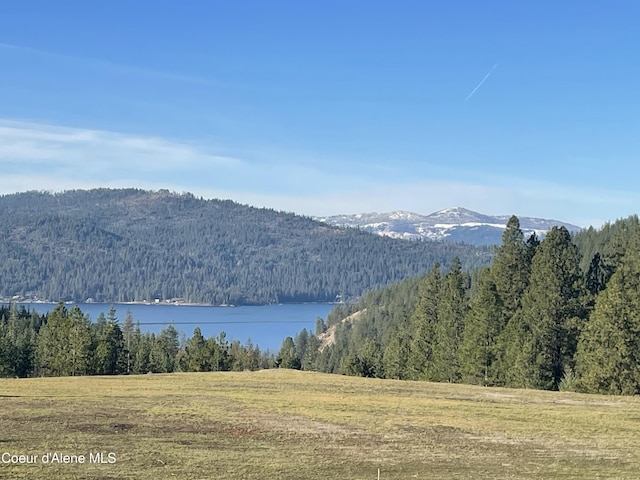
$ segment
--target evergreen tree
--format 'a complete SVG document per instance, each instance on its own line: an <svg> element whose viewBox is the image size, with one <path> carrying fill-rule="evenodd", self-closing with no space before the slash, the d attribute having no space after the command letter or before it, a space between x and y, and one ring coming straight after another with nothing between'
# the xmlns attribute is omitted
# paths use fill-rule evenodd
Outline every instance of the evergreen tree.
<svg viewBox="0 0 640 480"><path fill-rule="evenodd" d="M530 265L532 260L539 245L540 245L540 241L535 232L530 235L525 244L526 255L527 265L531 266Z"/></svg>
<svg viewBox="0 0 640 480"><path fill-rule="evenodd" d="M128 374L132 372L134 360L136 356L139 340L139 325L137 325L137 332L134 324L132 315L130 310L127 310L123 327L123 335L125 354L125 365L126 363L125 372Z"/></svg>
<svg viewBox="0 0 640 480"><path fill-rule="evenodd" d="M529 362L534 361L526 356L523 350L525 346L525 340L530 338L531 334L530 326L524 321L524 315L522 310L518 310L508 322L498 338L497 358L495 359L496 385L518 388L533 388L530 378L532 374L532 367Z"/></svg>
<svg viewBox="0 0 640 480"><path fill-rule="evenodd" d="M295 345L293 339L290 337L286 337L284 340L276 358L276 366L279 368L300 369L300 361L298 357Z"/></svg>
<svg viewBox="0 0 640 480"><path fill-rule="evenodd" d="M635 395L640 394L640 256L638 248L640 243L637 239L634 246L620 260L620 265L603 291L598 295L593 312L581 335L576 358L576 372L579 378L577 387L590 393Z"/></svg>
<svg viewBox="0 0 640 480"><path fill-rule="evenodd" d="M137 343L137 347L133 363L133 373L138 374L144 374L152 371L150 367L150 356L152 344L155 342L155 337L152 337L152 334L141 334Z"/></svg>
<svg viewBox="0 0 640 480"><path fill-rule="evenodd" d="M303 370L312 371L318 370L318 366L317 363L319 355L319 351L320 343L317 336L313 335L310 335L307 342L307 347L304 355L301 362L301 367ZM261 368L267 368L266 366Z"/></svg>
<svg viewBox="0 0 640 480"><path fill-rule="evenodd" d="M635 243L635 239L640 233L640 219L636 214L624 220L617 222L612 231L610 240L603 249L604 262L611 268L611 272L614 272L621 263L625 255L629 250L629 246Z"/></svg>
<svg viewBox="0 0 640 480"><path fill-rule="evenodd" d="M418 286L418 299L410 320L412 336L407 361L407 377L416 380L428 378L427 368L432 359L432 352L436 326L438 322L438 301L442 284L442 279L440 271L440 265L436 264Z"/></svg>
<svg viewBox="0 0 640 480"><path fill-rule="evenodd" d="M401 379L406 379L409 373L407 368L410 352L410 337L407 330L403 329L394 335L393 335L383 354L383 367L386 378Z"/></svg>
<svg viewBox="0 0 640 480"><path fill-rule="evenodd" d="M189 367L188 363L189 361L187 349L187 344L186 340L181 342L177 353L174 362L174 372L189 372Z"/></svg>
<svg viewBox="0 0 640 480"><path fill-rule="evenodd" d="M59 302L55 308L47 314L46 320L39 333L36 355L37 359L37 371L40 376L60 375L60 362L58 359L60 355L60 349L58 336L56 333L60 330L59 326L63 324L67 312L63 302Z"/></svg>
<svg viewBox="0 0 640 480"><path fill-rule="evenodd" d="M306 328L304 328L294 336L294 344L296 348L296 352L299 361L302 366L302 360L305 356L308 346L310 336Z"/></svg>
<svg viewBox="0 0 640 480"><path fill-rule="evenodd" d="M315 334L316 336L320 336L322 334L326 332L327 326L323 319L321 317L317 317L315 327Z"/></svg>
<svg viewBox="0 0 640 480"><path fill-rule="evenodd" d="M23 377L30 376L34 372L37 341L37 335L43 320L35 312L29 313L23 306L18 308L13 304L7 309L0 306L0 377L8 377L12 376Z"/></svg>
<svg viewBox="0 0 640 480"><path fill-rule="evenodd" d="M498 339L506 324L502 302L490 271L487 269L478 279L478 291L470 303L470 308L465 321L465 327L462 344L460 348L460 359L463 381L487 386L501 384L497 367L497 361L499 353Z"/></svg>
<svg viewBox="0 0 640 480"><path fill-rule="evenodd" d="M46 322L39 331L37 348L38 370L41 375L50 376L67 376L74 374L74 366L72 349L69 339L71 335L72 324L71 324L68 311L61 301L47 316Z"/></svg>
<svg viewBox="0 0 640 480"><path fill-rule="evenodd" d="M503 308L503 315L509 320L521 306L522 297L528 285L531 259L537 247L537 239L533 234L526 245L523 241L524 237L520 227L519 219L515 216L511 216L502 237L502 245L496 248L496 254L491 269L493 280Z"/></svg>
<svg viewBox="0 0 640 480"><path fill-rule="evenodd" d="M94 375L99 374L104 374L104 358L106 354L107 347L106 342L104 342L105 333L107 326L107 321L104 313L100 312L95 322L90 325L92 341L90 351L91 349L91 366L90 373Z"/></svg>
<svg viewBox="0 0 640 480"><path fill-rule="evenodd" d="M76 305L69 311L69 335L68 339L70 352L70 375L82 375L87 374L90 370L90 351L91 343L90 322L87 316L83 314L80 308Z"/></svg>
<svg viewBox="0 0 640 480"><path fill-rule="evenodd" d="M347 359L345 366L345 374L364 377L378 377L382 378L384 375L382 364L382 358L380 345L376 343L373 339L369 338L358 345L355 352Z"/></svg>
<svg viewBox="0 0 640 480"><path fill-rule="evenodd" d="M604 259L599 252L596 252L591 261L586 276L586 286L587 290L591 295L593 299L605 288L614 270L613 266L606 263Z"/></svg>
<svg viewBox="0 0 640 480"><path fill-rule="evenodd" d="M501 245L495 249L496 256L490 270L493 283L497 294L497 298L490 300L491 293L485 292L484 301L493 301L500 307L500 312L494 312L496 317L500 319L501 327L497 338L492 353L492 384L499 385L504 385L508 378L519 378L527 373L519 374L518 365L514 365L514 355L517 355L523 327L520 314L524 294L528 287L531 271L531 264L540 243L534 232L524 243L524 236L520 228L519 219L515 216L511 216L503 233ZM491 314L485 310L485 315ZM476 310L481 306L476 305Z"/></svg>
<svg viewBox="0 0 640 480"><path fill-rule="evenodd" d="M246 350L244 349L239 340L233 340L230 345L229 350L229 356L231 368L232 371L243 371L248 369L247 354Z"/></svg>
<svg viewBox="0 0 640 480"><path fill-rule="evenodd" d="M244 346L245 354L245 369L252 371L260 370L261 366L261 353L259 347L252 342L249 338Z"/></svg>
<svg viewBox="0 0 640 480"><path fill-rule="evenodd" d="M10 377L16 375L15 363L14 360L17 354L17 350L13 340L8 333L8 327L4 321L0 321L0 377Z"/></svg>
<svg viewBox="0 0 640 480"><path fill-rule="evenodd" d="M584 279L579 267L580 256L576 246L572 242L569 232L563 227L553 227L538 248L532 262L530 285L523 298L521 321L521 342L516 349L511 350L515 356L513 360L516 365L514 371L520 374L521 378L511 378L511 385L543 389L557 389L565 372L573 369L573 360L580 328L585 317L585 298Z"/></svg>
<svg viewBox="0 0 640 480"><path fill-rule="evenodd" d="M150 344L148 360L148 371L154 373L165 373L173 371L173 359L169 359L165 345L165 343L159 335L152 334L150 338Z"/></svg>
<svg viewBox="0 0 640 480"><path fill-rule="evenodd" d="M211 371L211 357L207 342L203 336L199 327L196 327L191 338L189 340L187 346L187 371L196 372Z"/></svg>
<svg viewBox="0 0 640 480"><path fill-rule="evenodd" d="M276 367L275 362L275 358L273 354L268 350L264 351L262 351L260 355L260 368L263 369L271 369Z"/></svg>
<svg viewBox="0 0 640 480"><path fill-rule="evenodd" d="M157 338L158 348L158 354L161 351L164 358L163 364L166 372L171 372L175 371L177 355L180 349L180 334L173 325L168 325L161 330Z"/></svg>
<svg viewBox="0 0 640 480"><path fill-rule="evenodd" d="M217 342L212 338L208 340L213 357L212 368L215 371L226 371L230 370L229 344L226 338L226 334L223 330L218 336L218 340Z"/></svg>
<svg viewBox="0 0 640 480"><path fill-rule="evenodd" d="M458 350L460 345L464 328L464 319L467 311L466 288L466 275L462 272L459 260L455 259L444 281L438 299L437 323L434 332L434 343L432 349L432 360L427 367L428 377L436 381L459 382L461 375Z"/></svg>
<svg viewBox="0 0 640 480"><path fill-rule="evenodd" d="M100 314L97 321L93 326L94 364L94 372L99 375L112 375L122 373L126 371L126 357L124 337L116 316L116 312L113 305L109 311L106 320L103 314Z"/></svg>

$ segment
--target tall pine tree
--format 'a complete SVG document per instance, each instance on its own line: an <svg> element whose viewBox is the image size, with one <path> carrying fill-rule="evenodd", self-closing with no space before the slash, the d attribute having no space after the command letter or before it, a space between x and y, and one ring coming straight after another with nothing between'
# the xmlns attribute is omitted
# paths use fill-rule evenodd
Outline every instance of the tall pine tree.
<svg viewBox="0 0 640 480"><path fill-rule="evenodd" d="M502 244L496 248L494 261L491 270L496 290L500 298L503 313L508 321L521 306L522 297L529 283L530 267L531 259L535 250L535 237L531 244L525 244L523 234L520 228L519 219L515 216L511 216L502 237Z"/></svg>
<svg viewBox="0 0 640 480"><path fill-rule="evenodd" d="M91 343L90 322L88 317L82 313L80 307L76 305L69 311L69 335L68 339L70 351L71 375L82 375L88 373L90 369L90 349Z"/></svg>
<svg viewBox="0 0 640 480"><path fill-rule="evenodd" d="M509 385L542 389L557 389L565 372L573 368L573 357L575 353L579 332L585 316L585 296L584 279L579 266L580 256L576 246L572 242L569 232L563 227L553 227L537 249L532 262L530 284L523 298L521 315L516 316L514 320L519 323L512 332L518 332L517 336L513 335L510 351L511 359L515 367L509 379Z"/></svg>
<svg viewBox="0 0 640 480"><path fill-rule="evenodd" d="M581 335L576 358L576 372L579 378L578 388L591 393L636 395L640 393L640 253L640 237L636 235L634 242L624 255L619 258L619 266L604 289L597 297L594 310Z"/></svg>
<svg viewBox="0 0 640 480"><path fill-rule="evenodd" d="M442 276L440 270L440 265L436 263L425 278L421 281L418 287L418 300L411 317L410 327L412 336L406 366L408 379L423 380L428 379L427 367L432 360L432 352L436 325L438 321L438 301L442 284Z"/></svg>
<svg viewBox="0 0 640 480"><path fill-rule="evenodd" d="M501 383L499 374L497 370L498 348L498 339L505 325L506 321L502 302L490 271L486 269L481 273L478 282L477 293L471 301L469 311L465 321L463 340L460 349L460 361L463 381L487 386Z"/></svg>
<svg viewBox="0 0 640 480"><path fill-rule="evenodd" d="M450 269L445 278L438 299L438 316L434 332L434 340L432 350L432 361L427 365L428 378L435 381L454 382L460 381L461 374L458 351L462 338L467 307L466 293L467 275L462 272L459 260L455 258Z"/></svg>

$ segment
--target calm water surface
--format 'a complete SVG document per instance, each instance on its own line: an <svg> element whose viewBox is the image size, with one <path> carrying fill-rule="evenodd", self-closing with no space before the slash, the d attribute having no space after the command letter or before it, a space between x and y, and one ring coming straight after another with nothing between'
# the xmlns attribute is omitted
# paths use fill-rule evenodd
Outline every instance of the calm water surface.
<svg viewBox="0 0 640 480"><path fill-rule="evenodd" d="M290 304L230 307L173 305L115 304L116 315L122 327L128 309L131 313L135 323L139 322L142 331L158 333L164 326L172 325L179 331L190 337L195 327L200 327L204 337L218 336L224 330L229 341L238 339L243 344L249 339L262 350L269 349L272 353L277 353L285 337L294 335L304 328L311 332L315 332L315 322L318 317L325 319L335 305L329 304ZM94 322L101 312L106 316L112 304L79 304L82 311ZM54 308L56 304L23 304L29 309L42 313L46 313ZM74 305L66 305L69 310Z"/></svg>

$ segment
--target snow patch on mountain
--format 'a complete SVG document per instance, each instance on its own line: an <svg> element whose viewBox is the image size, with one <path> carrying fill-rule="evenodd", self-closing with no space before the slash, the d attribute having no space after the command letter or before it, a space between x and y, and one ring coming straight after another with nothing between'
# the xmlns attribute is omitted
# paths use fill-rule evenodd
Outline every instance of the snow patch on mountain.
<svg viewBox="0 0 640 480"><path fill-rule="evenodd" d="M314 219L336 226L350 228L357 228L380 235L409 240L433 240L459 242L477 245L501 244L502 234L511 215L492 216L479 213L460 207L452 207L427 215L422 215L411 212L401 211L396 211L388 213L363 213L352 215L339 215L324 217L317 217ZM579 231L580 227L556 220L526 217L519 217L521 229L526 237L534 233L541 239L554 226L563 226L572 233Z"/></svg>

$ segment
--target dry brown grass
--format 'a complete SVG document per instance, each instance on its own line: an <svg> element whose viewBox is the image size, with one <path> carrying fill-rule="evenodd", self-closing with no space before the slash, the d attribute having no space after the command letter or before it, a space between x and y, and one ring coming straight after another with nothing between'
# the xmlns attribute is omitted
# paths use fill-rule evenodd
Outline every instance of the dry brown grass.
<svg viewBox="0 0 640 480"><path fill-rule="evenodd" d="M33 465L0 464L0 478L189 479L207 478L250 479L376 479L379 467L382 479L437 478L640 478L640 400L629 397L612 397L520 390L494 389L457 385L366 379L283 370L257 372L155 375L122 377L91 377L0 380L0 453L6 452L42 455L48 452L86 455L90 452L115 452L115 464Z"/></svg>

